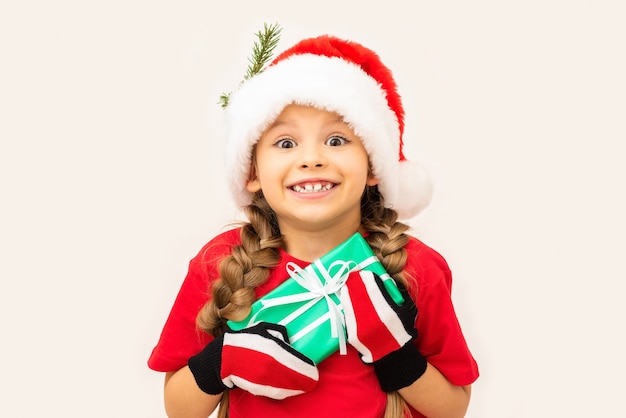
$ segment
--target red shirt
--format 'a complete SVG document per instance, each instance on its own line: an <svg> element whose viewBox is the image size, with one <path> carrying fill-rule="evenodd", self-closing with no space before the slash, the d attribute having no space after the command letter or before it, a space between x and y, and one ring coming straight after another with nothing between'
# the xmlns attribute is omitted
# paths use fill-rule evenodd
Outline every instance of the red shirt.
<svg viewBox="0 0 626 418"><path fill-rule="evenodd" d="M230 390L230 418L251 417L339 417L382 418L385 408L386 394L381 390L372 367L362 362L357 351L348 345L348 352L345 356L336 352L319 364L319 382L314 391L279 401L251 394L240 389ZM451 301L451 273L447 264L441 255L415 238L411 238L406 247L408 255L405 271L416 279L417 286L411 290L418 309L416 324L419 334L415 342L421 352L451 383L461 386L473 383L478 377L477 365L466 344ZM203 247L196 257L191 260L188 272L175 301L157 344L147 362L151 369L164 372L175 371L185 366L189 358L202 350L212 337L197 328L195 320L198 313L210 297L210 283L218 277L217 266L220 260L241 242L238 228L220 234ZM309 263L298 260L281 250L281 261L272 271L267 282L256 289L257 298L263 296L289 277L285 272L285 265L291 261L304 268ZM416 411L412 411L415 418L423 416Z"/></svg>

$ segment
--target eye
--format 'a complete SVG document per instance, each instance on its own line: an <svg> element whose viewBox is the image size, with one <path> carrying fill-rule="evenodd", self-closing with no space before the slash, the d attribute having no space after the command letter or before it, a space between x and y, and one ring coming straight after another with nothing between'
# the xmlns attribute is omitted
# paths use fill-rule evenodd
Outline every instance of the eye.
<svg viewBox="0 0 626 418"><path fill-rule="evenodd" d="M332 147L341 146L346 144L350 142L349 140L341 136L333 135L335 136L332 136L326 140L325 144Z"/></svg>
<svg viewBox="0 0 626 418"><path fill-rule="evenodd" d="M293 148L297 146L296 142L293 139L289 138L283 138L279 140L273 145L281 149L288 149Z"/></svg>

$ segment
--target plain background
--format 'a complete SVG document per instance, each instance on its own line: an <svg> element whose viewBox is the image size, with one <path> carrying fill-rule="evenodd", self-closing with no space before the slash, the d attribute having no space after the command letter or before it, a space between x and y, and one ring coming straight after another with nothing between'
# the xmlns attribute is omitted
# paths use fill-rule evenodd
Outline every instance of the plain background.
<svg viewBox="0 0 626 418"><path fill-rule="evenodd" d="M377 51L394 73L405 102L407 155L426 164L433 177L436 192L430 208L410 222L416 234L446 257L454 272L453 296L462 326L481 370L468 414L470 418L623 416L624 367L625 185L624 151L626 106L625 13L621 1L540 0L514 1L288 1L242 2L109 0L99 1L4 1L0 7L0 334L0 417L163 417L162 376L145 366L191 259L205 242L239 217L224 186L221 153L219 94L236 88L244 72L256 31L265 23L279 22L284 29L279 51L305 37L328 33L358 41Z"/></svg>

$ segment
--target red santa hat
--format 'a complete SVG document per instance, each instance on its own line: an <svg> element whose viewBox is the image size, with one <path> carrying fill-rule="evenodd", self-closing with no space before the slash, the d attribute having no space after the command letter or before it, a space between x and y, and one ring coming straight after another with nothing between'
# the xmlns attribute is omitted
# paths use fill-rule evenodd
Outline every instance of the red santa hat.
<svg viewBox="0 0 626 418"><path fill-rule="evenodd" d="M430 180L425 171L416 163L407 160L403 152L404 110L391 72L382 62L375 52L355 42L326 35L303 40L281 54L261 73L243 82L238 89L231 94L225 111L226 161L229 186L238 205L245 206L251 202L252 194L246 190L251 166L252 148L264 131L289 104L307 105L340 114L361 139L369 156L374 176L379 180L378 187L384 198L386 206L398 211L400 219L410 219L429 204L432 192Z"/></svg>

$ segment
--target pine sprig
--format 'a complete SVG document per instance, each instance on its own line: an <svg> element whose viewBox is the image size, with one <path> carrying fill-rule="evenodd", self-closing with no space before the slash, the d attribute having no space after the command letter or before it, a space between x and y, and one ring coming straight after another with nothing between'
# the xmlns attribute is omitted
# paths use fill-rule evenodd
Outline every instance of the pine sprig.
<svg viewBox="0 0 626 418"><path fill-rule="evenodd" d="M242 82L260 73L264 70L265 66L271 59L274 51L280 39L280 35L282 28L276 23L271 25L265 24L263 30L256 33L257 41L254 43L252 56L248 58L249 65L248 66ZM227 107L229 99L231 93L225 93L220 96L220 103L223 108Z"/></svg>
<svg viewBox="0 0 626 418"><path fill-rule="evenodd" d="M246 80L261 72L266 64L271 60L274 51L279 41L282 29L276 24L270 25L264 24L264 30L256 33L258 40L254 45L253 51L253 55L248 59L249 63L244 80Z"/></svg>

